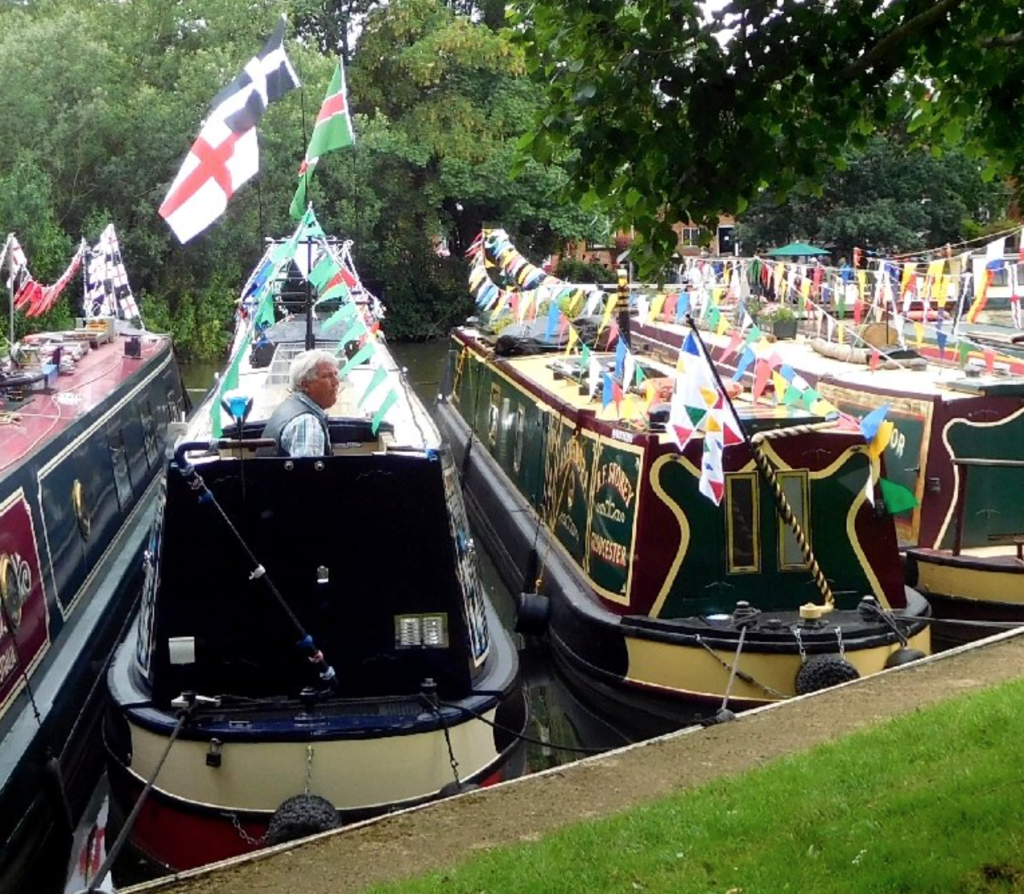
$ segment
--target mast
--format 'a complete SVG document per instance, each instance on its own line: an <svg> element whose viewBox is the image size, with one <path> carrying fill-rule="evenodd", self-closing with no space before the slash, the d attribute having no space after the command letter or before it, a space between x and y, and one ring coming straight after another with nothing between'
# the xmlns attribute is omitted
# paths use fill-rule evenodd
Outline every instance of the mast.
<svg viewBox="0 0 1024 894"><path fill-rule="evenodd" d="M308 272L305 278L306 333L305 331L305 350L312 350L315 346L315 339L313 325L313 312L312 291ZM307 271L312 270L312 239L307 232L306 236L307 258Z"/></svg>
<svg viewBox="0 0 1024 894"><path fill-rule="evenodd" d="M617 271L617 301L616 306L619 337L622 338L627 349L632 350L630 330L630 324L629 303L630 291L628 273L624 267L619 267Z"/></svg>
<svg viewBox="0 0 1024 894"><path fill-rule="evenodd" d="M15 296L14 293L15 285L13 273L13 261L9 261L9 268L11 275L9 279L9 350L14 343L15 327L14 300ZM9 233L5 241L2 250L0 250L0 271L2 271L5 261L8 261L8 254L11 248L11 244L15 237L13 233Z"/></svg>

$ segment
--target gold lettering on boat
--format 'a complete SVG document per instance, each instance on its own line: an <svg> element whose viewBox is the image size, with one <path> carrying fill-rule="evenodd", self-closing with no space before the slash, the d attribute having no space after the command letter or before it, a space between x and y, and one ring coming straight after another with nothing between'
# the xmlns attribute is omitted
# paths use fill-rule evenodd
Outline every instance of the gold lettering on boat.
<svg viewBox="0 0 1024 894"><path fill-rule="evenodd" d="M626 547L595 532L591 532L590 547L592 554L604 561L621 568L625 568L627 563Z"/></svg>
<svg viewBox="0 0 1024 894"><path fill-rule="evenodd" d="M611 498L609 497L604 500L595 504L593 508L594 513L608 520L620 523L624 523L626 519L625 511L616 507Z"/></svg>

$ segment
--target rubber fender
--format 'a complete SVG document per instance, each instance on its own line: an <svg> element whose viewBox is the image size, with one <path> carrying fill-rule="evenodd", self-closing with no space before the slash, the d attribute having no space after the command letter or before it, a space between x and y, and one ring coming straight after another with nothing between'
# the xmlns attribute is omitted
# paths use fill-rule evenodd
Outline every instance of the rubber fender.
<svg viewBox="0 0 1024 894"><path fill-rule="evenodd" d="M441 788L438 794L443 798L459 794L476 790L481 787L474 783L457 782L453 780Z"/></svg>
<svg viewBox="0 0 1024 894"><path fill-rule="evenodd" d="M271 818L264 844L270 846L302 838L335 828L338 824L338 816L335 807L325 798L314 795L300 794L287 799L279 806Z"/></svg>
<svg viewBox="0 0 1024 894"><path fill-rule="evenodd" d="M916 661L927 656L920 650L906 647L902 647L890 655L885 664L885 668L890 668L902 666Z"/></svg>
<svg viewBox="0 0 1024 894"><path fill-rule="evenodd" d="M795 684L796 693L801 695L819 691L841 683L859 678L860 674L850 662L838 655L813 655L806 660L796 675Z"/></svg>
<svg viewBox="0 0 1024 894"><path fill-rule="evenodd" d="M516 614L514 628L515 632L527 635L540 635L547 629L550 612L550 601L547 596L537 593L520 593L515 596Z"/></svg>

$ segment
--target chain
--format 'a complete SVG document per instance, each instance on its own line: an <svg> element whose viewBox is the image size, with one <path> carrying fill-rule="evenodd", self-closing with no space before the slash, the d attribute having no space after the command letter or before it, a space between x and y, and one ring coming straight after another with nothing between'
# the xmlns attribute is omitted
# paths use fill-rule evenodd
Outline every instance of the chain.
<svg viewBox="0 0 1024 894"><path fill-rule="evenodd" d="M307 755L305 781L305 789L304 794L310 795L311 783L312 768L314 753L313 745L311 742L307 744Z"/></svg>
<svg viewBox="0 0 1024 894"><path fill-rule="evenodd" d="M799 627L794 627L793 631L798 647L802 663L806 663L807 657L805 648L802 641L801 633Z"/></svg>
<svg viewBox="0 0 1024 894"><path fill-rule="evenodd" d="M451 741L448 727L442 717L443 730L449 754L450 765L457 788L461 788L461 782L458 770L458 763L456 759ZM440 709L438 713L440 717Z"/></svg>
<svg viewBox="0 0 1024 894"><path fill-rule="evenodd" d="M838 625L834 628L837 638L838 646L840 657L845 658L845 646L843 638L842 628Z"/></svg>
<svg viewBox="0 0 1024 894"><path fill-rule="evenodd" d="M262 847L266 838L265 834L258 839L250 835L242 826L236 814L232 812L226 815L242 840L254 847Z"/></svg>

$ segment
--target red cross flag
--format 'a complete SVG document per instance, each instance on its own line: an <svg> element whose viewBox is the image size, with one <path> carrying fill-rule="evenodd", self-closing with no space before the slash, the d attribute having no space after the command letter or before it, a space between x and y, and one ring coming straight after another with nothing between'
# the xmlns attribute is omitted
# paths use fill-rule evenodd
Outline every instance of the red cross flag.
<svg viewBox="0 0 1024 894"><path fill-rule="evenodd" d="M262 51L247 63L242 72L216 97L212 111L177 175L159 211L183 244L207 227L225 211L228 201L237 189L255 175L259 168L259 152L255 125L268 105L298 85L299 81L284 51L283 40L286 22L283 15L275 31Z"/></svg>

